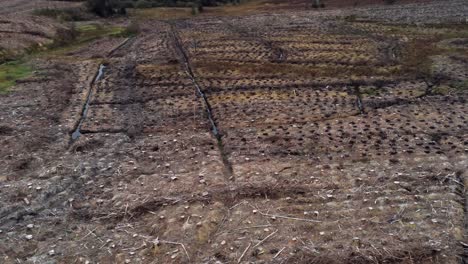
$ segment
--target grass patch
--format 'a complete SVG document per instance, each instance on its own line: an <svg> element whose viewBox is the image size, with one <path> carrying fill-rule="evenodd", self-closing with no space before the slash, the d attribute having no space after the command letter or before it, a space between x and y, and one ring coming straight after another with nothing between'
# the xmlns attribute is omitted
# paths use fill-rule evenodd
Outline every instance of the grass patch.
<svg viewBox="0 0 468 264"><path fill-rule="evenodd" d="M238 16L258 13L267 9L272 9L276 10L282 7L286 7L289 3L280 4L276 3L272 3L266 0L241 0L239 4L228 4L217 6L204 6L202 12L194 14L192 7L158 7L141 9L137 8L128 10L129 14L139 20L152 19L166 20L192 18L194 15L201 16Z"/></svg>
<svg viewBox="0 0 468 264"><path fill-rule="evenodd" d="M15 56L12 52L8 50L1 47L0 48L0 64L13 59Z"/></svg>
<svg viewBox="0 0 468 264"><path fill-rule="evenodd" d="M157 7L159 8L136 9L131 9L129 12L130 15L140 20L151 19L171 20L172 19L181 19L193 17L192 10L191 8L179 7Z"/></svg>
<svg viewBox="0 0 468 264"><path fill-rule="evenodd" d="M79 42L85 42L99 38L108 36L115 37L126 37L127 35L126 28L117 26L108 26L97 24L88 24L82 25L77 27L78 35L76 41Z"/></svg>
<svg viewBox="0 0 468 264"><path fill-rule="evenodd" d="M49 44L43 45L34 44L27 48L21 53L13 54L11 51L0 48L0 63L17 60L28 60L28 58L44 55L62 55L82 47L91 41L106 37L120 37L122 38L134 36L139 32L139 27L137 23L132 22L128 27L106 25L95 23L89 23L73 26L70 28L59 28L53 40Z"/></svg>
<svg viewBox="0 0 468 264"><path fill-rule="evenodd" d="M104 37L129 37L137 33L134 29L135 25L136 24L132 23L127 27L115 26L110 26L99 24L88 24L80 25L75 28L78 33L78 35L75 42L85 42L99 38Z"/></svg>
<svg viewBox="0 0 468 264"><path fill-rule="evenodd" d="M466 81L459 81L454 83L453 86L456 90L461 91L468 91L468 81L464 80Z"/></svg>
<svg viewBox="0 0 468 264"><path fill-rule="evenodd" d="M0 94L8 93L8 88L15 85L16 81L29 76L32 74L32 67L28 65L23 62L17 61L13 61L0 65Z"/></svg>
<svg viewBox="0 0 468 264"><path fill-rule="evenodd" d="M53 18L62 21L84 21L88 19L84 14L82 10L78 8L57 9L49 8L43 8L41 9L37 9L33 11L33 15L39 16L43 16Z"/></svg>
<svg viewBox="0 0 468 264"><path fill-rule="evenodd" d="M6 63L0 64L0 94L7 93L9 88L15 85L17 80L28 77L32 74L33 68L25 62L33 57L46 55L61 55L78 48L96 39L103 37L128 37L136 33L135 25L133 24L128 27L106 26L98 24L85 24L73 28L59 34L52 44L40 47L38 46L33 46L26 50L26 53L20 56L16 56L16 60L13 60L14 56L7 50L0 49L0 61L5 61L12 60Z"/></svg>
<svg viewBox="0 0 468 264"><path fill-rule="evenodd" d="M382 90L376 87L370 86L363 86L365 87L360 87L360 91L361 95L366 96L379 96Z"/></svg>
<svg viewBox="0 0 468 264"><path fill-rule="evenodd" d="M43 54L56 55L61 55L79 48L92 41L100 38L107 37L129 37L137 34L138 29L136 24L132 23L127 27L114 26L110 26L99 24L85 24L79 25L71 29L72 33L67 33L70 35L63 38L58 37L58 40L44 50Z"/></svg>
<svg viewBox="0 0 468 264"><path fill-rule="evenodd" d="M446 95L453 94L462 93L466 93L468 90L468 81L464 80L466 81L452 81L446 84L442 85L440 85L434 88L434 94Z"/></svg>

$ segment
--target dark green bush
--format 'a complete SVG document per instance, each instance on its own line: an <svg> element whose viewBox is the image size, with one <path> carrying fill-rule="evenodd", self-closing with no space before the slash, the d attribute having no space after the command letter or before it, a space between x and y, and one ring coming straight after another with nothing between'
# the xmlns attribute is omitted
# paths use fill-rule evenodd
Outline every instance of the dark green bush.
<svg viewBox="0 0 468 264"><path fill-rule="evenodd" d="M117 14L126 14L125 6L126 2L127 1L113 0L87 0L86 3L89 10L94 13L102 17L108 17Z"/></svg>
<svg viewBox="0 0 468 264"><path fill-rule="evenodd" d="M193 7L194 5L198 6L198 12L202 12L204 6L216 6L224 4L231 3L237 4L240 3L240 0L86 0L89 10L94 13L100 16L105 17L111 16L115 14L125 14L125 8L139 8L162 7Z"/></svg>

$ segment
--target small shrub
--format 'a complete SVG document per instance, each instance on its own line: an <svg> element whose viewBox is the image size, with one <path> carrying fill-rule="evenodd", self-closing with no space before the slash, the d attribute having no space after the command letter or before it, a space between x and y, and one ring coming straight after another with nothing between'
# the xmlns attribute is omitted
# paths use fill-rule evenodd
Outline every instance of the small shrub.
<svg viewBox="0 0 468 264"><path fill-rule="evenodd" d="M130 24L128 25L123 33L123 35L128 36L133 36L139 33L140 31L140 27L137 21L132 20Z"/></svg>
<svg viewBox="0 0 468 264"><path fill-rule="evenodd" d="M346 16L345 15L344 20L348 22L353 22L357 20L357 16L354 14Z"/></svg>
<svg viewBox="0 0 468 264"><path fill-rule="evenodd" d="M152 4L148 1L144 0L140 0L136 2L134 6L136 8L148 8L152 7Z"/></svg>
<svg viewBox="0 0 468 264"><path fill-rule="evenodd" d="M8 61L14 60L15 56L16 57L14 53L10 50L5 49L1 47L0 48L0 64L2 64Z"/></svg>
<svg viewBox="0 0 468 264"><path fill-rule="evenodd" d="M192 15L196 15L199 14L199 8L197 4L193 4L191 7L192 10L191 11Z"/></svg>
<svg viewBox="0 0 468 264"><path fill-rule="evenodd" d="M454 84L456 85L454 85L457 90L464 91L468 91L468 81L464 80L466 81L459 81Z"/></svg>
<svg viewBox="0 0 468 264"><path fill-rule="evenodd" d="M55 47L63 46L68 44L72 42L78 37L79 33L74 24L69 28L59 28L56 33L52 46Z"/></svg>

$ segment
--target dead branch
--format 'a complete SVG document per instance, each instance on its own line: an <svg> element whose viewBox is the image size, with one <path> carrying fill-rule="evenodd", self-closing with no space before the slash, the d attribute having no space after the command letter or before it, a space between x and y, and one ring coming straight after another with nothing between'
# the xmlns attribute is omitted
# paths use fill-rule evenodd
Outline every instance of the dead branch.
<svg viewBox="0 0 468 264"><path fill-rule="evenodd" d="M189 261L190 261L190 257L183 243L170 241L163 240L159 240L158 238L153 242L157 244L160 243L171 244L178 245L182 247Z"/></svg>
<svg viewBox="0 0 468 264"><path fill-rule="evenodd" d="M276 233L279 231L277 230L273 232L267 236L262 240L256 244L253 248L255 248L261 244Z"/></svg>
<svg viewBox="0 0 468 264"><path fill-rule="evenodd" d="M260 214L264 216L280 218L293 220L300 221L312 222L317 223L322 222L322 221L310 219L299 218L286 216L279 215L275 215L259 212Z"/></svg>
<svg viewBox="0 0 468 264"><path fill-rule="evenodd" d="M242 260L242 259L251 246L251 243L249 243L249 244L243 252L239 259L238 258L238 262L239 264Z"/></svg>
<svg viewBox="0 0 468 264"><path fill-rule="evenodd" d="M274 259L278 257L286 247L284 247L276 254L275 255L273 258Z"/></svg>

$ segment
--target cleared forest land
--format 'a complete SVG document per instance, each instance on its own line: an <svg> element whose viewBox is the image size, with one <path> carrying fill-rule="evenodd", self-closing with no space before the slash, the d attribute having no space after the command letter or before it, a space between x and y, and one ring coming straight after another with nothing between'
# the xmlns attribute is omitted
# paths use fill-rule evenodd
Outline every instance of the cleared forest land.
<svg viewBox="0 0 468 264"><path fill-rule="evenodd" d="M120 35L120 27L131 22L121 18L106 23L105 37L34 57L28 65L35 70L0 94L0 261L4 263L466 263L466 187L468 180L468 2L451 0L403 4L321 9L303 9L301 3L276 4L278 8L253 8L241 16L242 6L233 7L235 16L229 15L229 9L207 10L207 15L174 19L151 18L158 10L130 12L139 23L139 34L132 36ZM87 22L78 27L81 33L101 28Z"/></svg>

